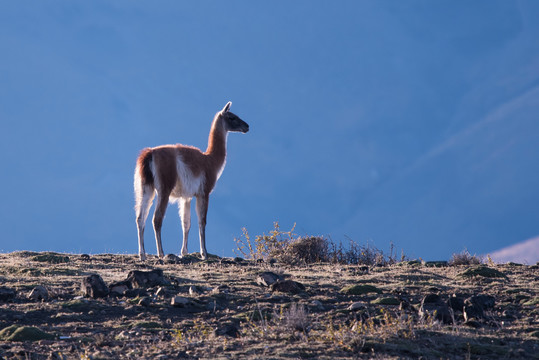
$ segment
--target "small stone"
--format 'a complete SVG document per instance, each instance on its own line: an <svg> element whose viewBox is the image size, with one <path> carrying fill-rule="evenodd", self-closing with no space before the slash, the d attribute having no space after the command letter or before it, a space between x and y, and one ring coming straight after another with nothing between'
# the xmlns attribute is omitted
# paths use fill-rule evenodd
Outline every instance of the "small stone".
<svg viewBox="0 0 539 360"><path fill-rule="evenodd" d="M321 311L325 310L325 308L321 301L317 300L313 300L311 304L312 307L316 308L316 309Z"/></svg>
<svg viewBox="0 0 539 360"><path fill-rule="evenodd" d="M86 254L81 254L80 257L81 260L84 261L89 261L90 259L90 255Z"/></svg>
<svg viewBox="0 0 539 360"><path fill-rule="evenodd" d="M181 296L176 296L171 299L171 305L175 307L184 307L189 304L190 300L188 298Z"/></svg>
<svg viewBox="0 0 539 360"><path fill-rule="evenodd" d="M352 311L354 311L366 309L366 304L363 302L353 302L347 309L347 310Z"/></svg>
<svg viewBox="0 0 539 360"><path fill-rule="evenodd" d="M470 297L469 301L473 304L480 307L485 310L493 308L495 304L495 299L494 297L489 295L488 295L481 294Z"/></svg>
<svg viewBox="0 0 539 360"><path fill-rule="evenodd" d="M198 287L194 286L190 286L189 289L189 294L193 296L193 295L197 295L201 293Z"/></svg>
<svg viewBox="0 0 539 360"><path fill-rule="evenodd" d="M425 264L426 267L444 267L448 266L448 261L444 261L446 260L442 261L426 261Z"/></svg>
<svg viewBox="0 0 539 360"><path fill-rule="evenodd" d="M468 298L465 302L465 305L463 309L463 313L464 319L466 322L472 320L470 319L474 319L478 320L482 318L483 318L484 314L483 310L480 306L472 304L469 300Z"/></svg>
<svg viewBox="0 0 539 360"><path fill-rule="evenodd" d="M111 293L119 295L124 295L128 290L133 288L132 287L131 282L124 280L125 281L116 282L109 285L109 289Z"/></svg>
<svg viewBox="0 0 539 360"><path fill-rule="evenodd" d="M453 324L453 318L446 302L442 301L442 298L438 295L433 294L429 294L423 298L420 307L418 314L422 319L426 319L433 316L436 320L440 321L445 324Z"/></svg>
<svg viewBox="0 0 539 360"><path fill-rule="evenodd" d="M49 296L48 291L44 286L39 285L32 290L28 296L28 299L36 301L47 300Z"/></svg>
<svg viewBox="0 0 539 360"><path fill-rule="evenodd" d="M259 274L256 280L257 284L268 287L272 285L276 282L280 280L283 280L283 277L279 275L272 272L264 272L260 274Z"/></svg>
<svg viewBox="0 0 539 360"><path fill-rule="evenodd" d="M274 292L292 293L295 294L303 292L305 290L305 286L302 284L298 282L290 280L280 280L271 285L271 291Z"/></svg>
<svg viewBox="0 0 539 360"><path fill-rule="evenodd" d="M126 291L125 290L124 296L129 298L133 298L140 297L148 296L148 292L145 289L141 288L138 288L134 289L130 289Z"/></svg>
<svg viewBox="0 0 539 360"><path fill-rule="evenodd" d="M180 263L180 258L177 256L173 254L169 254L165 256L164 261L165 263L170 264L176 264Z"/></svg>
<svg viewBox="0 0 539 360"><path fill-rule="evenodd" d="M167 293L167 289L163 287L159 287L156 292L155 295L159 297L166 297L168 292Z"/></svg>
<svg viewBox="0 0 539 360"><path fill-rule="evenodd" d="M454 295L448 298L448 306L454 310L455 311L457 311L462 312L464 307L464 299L461 297Z"/></svg>
<svg viewBox="0 0 539 360"><path fill-rule="evenodd" d="M219 286L212 289L211 293L214 294L228 294L231 290L229 286L225 284L221 285L219 285Z"/></svg>
<svg viewBox="0 0 539 360"><path fill-rule="evenodd" d="M109 290L100 275L93 274L83 278L81 287L84 295L88 297L95 298L100 298L105 297L109 294Z"/></svg>
<svg viewBox="0 0 539 360"><path fill-rule="evenodd" d="M437 303L441 301L441 299L440 295L434 294L429 294L425 296L422 301L424 303Z"/></svg>
<svg viewBox="0 0 539 360"><path fill-rule="evenodd" d="M214 332L215 336L228 336L233 337L235 338L239 336L239 328L237 324L233 322L227 322L223 324L220 324Z"/></svg>
<svg viewBox="0 0 539 360"><path fill-rule="evenodd" d="M146 296L147 297L143 297L139 300L138 305L146 307L150 305L151 303L151 298Z"/></svg>

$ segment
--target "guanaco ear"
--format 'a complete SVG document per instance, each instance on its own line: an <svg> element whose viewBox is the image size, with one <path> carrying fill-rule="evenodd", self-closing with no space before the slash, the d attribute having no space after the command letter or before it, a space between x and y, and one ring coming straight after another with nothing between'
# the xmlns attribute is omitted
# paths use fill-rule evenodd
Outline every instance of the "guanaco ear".
<svg viewBox="0 0 539 360"><path fill-rule="evenodd" d="M222 111L223 113L228 112L232 103L229 101L225 106Z"/></svg>

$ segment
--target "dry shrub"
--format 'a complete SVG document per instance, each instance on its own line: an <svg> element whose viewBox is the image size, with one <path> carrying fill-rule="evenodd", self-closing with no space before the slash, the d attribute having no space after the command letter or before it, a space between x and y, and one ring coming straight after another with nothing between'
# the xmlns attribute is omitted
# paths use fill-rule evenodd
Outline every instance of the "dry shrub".
<svg viewBox="0 0 539 360"><path fill-rule="evenodd" d="M306 264L329 261L329 243L327 239L319 236L313 236L309 237L300 237L292 241L286 246L278 257L282 261L286 263L294 263L300 261Z"/></svg>
<svg viewBox="0 0 539 360"><path fill-rule="evenodd" d="M290 307L286 310L282 310L279 319L280 323L287 329L293 331L301 331L306 334L308 330L309 320L308 314L303 305L299 305L293 302Z"/></svg>
<svg viewBox="0 0 539 360"><path fill-rule="evenodd" d="M235 239L237 249L233 251L238 255L255 260L273 258L285 264L296 264L300 263L307 264L322 262L371 266L392 264L396 262L393 245L389 256L384 255L382 251L371 245L360 245L351 239L346 247L341 243L337 244L327 238L320 236L295 237L293 231L295 226L289 231L281 231L276 221L272 230L267 234L255 236L254 242L245 228L241 237Z"/></svg>
<svg viewBox="0 0 539 360"><path fill-rule="evenodd" d="M467 249L465 249L460 253L456 254L456 253L452 255L452 258L448 261L449 265L478 265L482 263L482 262L481 258L477 257L475 254L473 255L470 254Z"/></svg>
<svg viewBox="0 0 539 360"><path fill-rule="evenodd" d="M329 253L331 262L343 264L364 265L371 266L395 264L396 260L393 251L393 243L391 246L391 250L390 255L386 257L382 251L373 246L368 243L365 245L360 245L350 238L348 247L344 247L342 243L336 244L333 242L330 243L330 249Z"/></svg>
<svg viewBox="0 0 539 360"><path fill-rule="evenodd" d="M293 240L295 224L290 231L281 231L278 222L274 222L274 229L270 231L268 235L264 234L255 236L253 241L246 228L242 228L243 235L239 238L235 238L236 246L237 249L233 252L246 258L255 260L272 258L273 257L277 258L283 253Z"/></svg>

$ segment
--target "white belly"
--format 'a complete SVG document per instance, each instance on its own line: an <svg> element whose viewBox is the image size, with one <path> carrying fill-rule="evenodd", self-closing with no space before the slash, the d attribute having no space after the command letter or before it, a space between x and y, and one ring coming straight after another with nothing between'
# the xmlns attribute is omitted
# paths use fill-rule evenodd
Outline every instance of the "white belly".
<svg viewBox="0 0 539 360"><path fill-rule="evenodd" d="M200 193L203 187L204 183L204 179L201 173L199 176L194 176L190 169L185 165L180 157L178 157L177 164L177 169L178 179L170 197L175 198L191 198L195 196Z"/></svg>

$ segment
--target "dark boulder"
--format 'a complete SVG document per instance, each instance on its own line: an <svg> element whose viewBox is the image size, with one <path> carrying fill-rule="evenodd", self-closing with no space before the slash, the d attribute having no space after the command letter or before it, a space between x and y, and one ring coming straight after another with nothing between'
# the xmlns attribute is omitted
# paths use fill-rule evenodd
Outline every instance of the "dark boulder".
<svg viewBox="0 0 539 360"><path fill-rule="evenodd" d="M163 271L160 269L155 269L150 271L146 271L134 270L129 272L127 279L132 285L133 288L145 288L158 286L164 284L165 281L163 275Z"/></svg>
<svg viewBox="0 0 539 360"><path fill-rule="evenodd" d="M272 272L267 271L258 275L257 280L257 284L268 287L272 285L276 282L280 280L283 280L283 277L279 275Z"/></svg>
<svg viewBox="0 0 539 360"><path fill-rule="evenodd" d="M106 297L109 293L109 289L103 280L100 276L96 274L92 274L83 278L81 286L83 294L88 297L94 298L99 298Z"/></svg>
<svg viewBox="0 0 539 360"><path fill-rule="evenodd" d="M274 292L290 293L295 294L303 292L305 290L305 286L302 284L298 282L290 280L280 280L271 285L271 291Z"/></svg>

